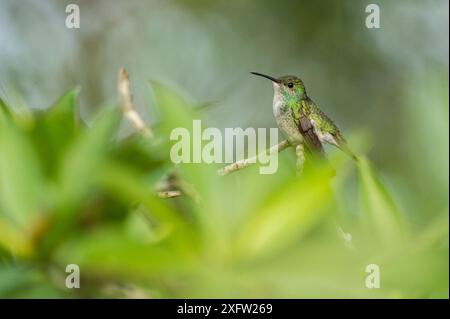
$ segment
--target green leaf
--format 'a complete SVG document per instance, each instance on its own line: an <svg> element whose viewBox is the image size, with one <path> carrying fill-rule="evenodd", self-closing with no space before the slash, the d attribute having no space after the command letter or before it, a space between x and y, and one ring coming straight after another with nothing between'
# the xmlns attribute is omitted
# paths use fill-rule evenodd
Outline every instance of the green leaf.
<svg viewBox="0 0 450 319"><path fill-rule="evenodd" d="M9 106L0 98L0 116L3 117L7 117L9 116L11 111L10 110Z"/></svg>
<svg viewBox="0 0 450 319"><path fill-rule="evenodd" d="M43 113L43 118L45 122L52 134L51 138L57 138L59 134L61 139L66 138L72 135L76 132L80 125L80 120L77 113L76 103L79 95L80 89L76 87L68 92L63 96L52 106Z"/></svg>
<svg viewBox="0 0 450 319"><path fill-rule="evenodd" d="M0 265L0 298L61 298L63 297L62 293L55 288L42 274L33 269L28 269L19 264L13 265Z"/></svg>
<svg viewBox="0 0 450 319"><path fill-rule="evenodd" d="M181 251L172 245L170 241L159 241L150 243L136 240L132 234L127 233L124 229L103 227L103 228L87 234L79 238L69 241L59 249L55 257L61 264L74 263L78 264L85 273L97 274L98 278L110 277L116 279L121 277L146 279L158 276L172 274L185 271L195 259Z"/></svg>
<svg viewBox="0 0 450 319"><path fill-rule="evenodd" d="M217 194L222 193L220 188L221 184L216 173L217 166L204 164L181 163L176 165L177 171L185 183L183 183L183 189L187 192L186 196L193 198L196 202L200 196L203 202L198 205L198 209L194 209L189 212L195 214L196 220L202 229L202 235L206 237L205 244L214 246L216 252L220 251L220 243L223 239L221 224L221 219L218 213L219 209L216 207L217 199ZM161 151L170 154L170 147L179 141L168 141L173 129L183 128L187 130L191 138L202 138L193 132L193 120L202 120L202 116L183 96L176 91L162 84L151 81L151 86L155 102L160 112L161 121L155 129L156 136L162 136L166 137L165 149ZM191 158L193 162L194 142L190 141L189 143ZM202 121L202 126L207 127L206 123Z"/></svg>
<svg viewBox="0 0 450 319"><path fill-rule="evenodd" d="M151 172L159 169L163 167L167 158L167 153L163 151L155 145L149 142L149 139L136 134L121 140L115 147L113 156L119 161L126 163L133 163L133 166L142 170Z"/></svg>
<svg viewBox="0 0 450 319"><path fill-rule="evenodd" d="M30 221L38 214L41 202L41 195L43 190L42 179L42 173L39 161L30 141L24 133L15 125L11 119L3 119L0 128L0 205L2 213L9 217L18 225L25 227L30 225Z"/></svg>
<svg viewBox="0 0 450 319"><path fill-rule="evenodd" d="M0 216L0 247L4 247L9 253L15 256L31 256L33 249L32 244L28 236L18 226L13 224L10 219Z"/></svg>
<svg viewBox="0 0 450 319"><path fill-rule="evenodd" d="M173 128L179 128L177 127L187 128L190 132L192 129L192 121L195 119L201 119L199 113L195 111L191 104L187 102L187 100L176 91L162 84L152 81L150 82L153 95L154 101L160 113L161 120L155 130L159 131L158 135L166 136L168 141L171 132Z"/></svg>
<svg viewBox="0 0 450 319"><path fill-rule="evenodd" d="M64 155L59 173L59 188L56 193L54 216L52 218L51 226L40 243L41 254L45 255L50 253L53 248L60 243L61 239L68 235L72 229L75 222L80 215L79 208L88 194L92 191L95 186L95 176L101 171L103 162L111 145L111 140L114 134L117 130L117 126L119 122L119 113L115 110L108 110L100 115L94 122L92 126L80 134Z"/></svg>
<svg viewBox="0 0 450 319"><path fill-rule="evenodd" d="M365 157L361 157L358 162L358 167L361 185L360 189L362 200L364 217L369 230L380 240L388 246L402 243L406 232L405 226L401 221L401 216L399 211L385 187L384 187Z"/></svg>
<svg viewBox="0 0 450 319"><path fill-rule="evenodd" d="M291 244L312 229L324 218L333 199L329 186L331 174L328 169L323 168L294 181L281 189L272 196L253 216L249 218L248 222L242 229L237 246L241 256L247 259L269 255Z"/></svg>
<svg viewBox="0 0 450 319"><path fill-rule="evenodd" d="M61 167L60 173L60 177L62 197L62 203L77 203L88 193L94 180L93 177L99 170L108 150L110 149L113 136L117 131L119 120L119 113L115 110L110 110L100 115L94 122L92 126L81 134L67 151L64 156Z"/></svg>
<svg viewBox="0 0 450 319"><path fill-rule="evenodd" d="M183 250L190 251L195 240L194 231L184 218L170 207L167 202L156 197L154 189L142 181L135 171L124 166L117 165L113 163L106 163L101 174L97 175L101 185L108 190L118 198L128 204L132 203L141 204L147 209L149 215L157 221L162 228L166 228L173 239L175 244Z"/></svg>
<svg viewBox="0 0 450 319"><path fill-rule="evenodd" d="M60 157L76 137L80 130L80 122L76 110L76 100L79 93L79 89L73 89L66 94L61 98L49 109L42 112L36 112L35 121L33 128L30 132L31 137L37 145L37 148L45 166L46 172L52 178L57 171L55 169L59 164Z"/></svg>
<svg viewBox="0 0 450 319"><path fill-rule="evenodd" d="M22 270L17 267L8 266L0 265L0 297L5 298L9 297L15 292L19 291L23 289L27 286L31 279L30 273Z"/></svg>

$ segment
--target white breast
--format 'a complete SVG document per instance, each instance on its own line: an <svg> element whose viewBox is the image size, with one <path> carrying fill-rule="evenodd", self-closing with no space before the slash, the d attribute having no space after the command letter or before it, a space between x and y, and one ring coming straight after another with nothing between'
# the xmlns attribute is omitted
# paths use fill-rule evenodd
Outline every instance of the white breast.
<svg viewBox="0 0 450 319"><path fill-rule="evenodd" d="M291 143L298 144L302 142L303 138L296 125L292 116L291 110L284 107L280 99L278 99L274 96L273 106L273 110L276 121L278 126L286 136Z"/></svg>

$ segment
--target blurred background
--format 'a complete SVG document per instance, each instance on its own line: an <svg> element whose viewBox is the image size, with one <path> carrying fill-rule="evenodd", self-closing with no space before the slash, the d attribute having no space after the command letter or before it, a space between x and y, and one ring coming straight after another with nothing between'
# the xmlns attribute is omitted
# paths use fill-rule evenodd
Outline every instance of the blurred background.
<svg viewBox="0 0 450 319"><path fill-rule="evenodd" d="M180 231L172 243L152 251L147 247L171 237L164 228L141 238L142 222L130 220L142 195L130 196L118 204L100 191L107 216L112 211L126 211L113 226L82 227L71 236L48 235L59 244L42 247L30 234L31 248L18 253L10 236L3 240L3 271L0 263L0 296L5 297L279 297L297 298L310 297L448 297L448 179L449 175L448 120L448 0L409 1L225 1L187 0L156 1L132 0L64 1L0 0L0 97L8 108L22 114L24 109L43 112L69 90L79 87L76 106L84 121L91 123L98 113L117 104L117 71L123 65L130 73L137 111L164 137L182 116L196 118L198 111L209 127L276 127L272 112L272 86L267 82L248 73L256 71L275 76L290 74L299 76L305 82L308 94L339 126L357 152L369 158L356 166L332 149L328 149L339 173L333 182L319 169L301 180L295 178L292 153L282 154L279 173L274 176L255 176L256 170L235 173L222 182L206 167L181 169L181 175L196 188L203 200L201 204L182 198L159 203L176 216L166 222L171 225L182 216L194 224L194 248L178 247L189 236ZM407 230L406 240L387 237L388 246L382 246L364 229L363 211L372 211L380 233L398 233L378 212L396 215ZM53 210L91 213L103 206L88 206L100 186L94 185L90 193L72 197L73 205L68 205L66 194L40 204L51 217ZM7 196L20 195L22 184L17 184L18 193L11 195L11 177L4 173L17 161L4 159L0 201L0 216L10 216L0 226L8 224L14 217ZM364 267L369 261L391 265L380 290L364 288ZM66 263L80 264L84 286L78 293L58 285ZM65 8L71 2L80 6L81 29L67 29ZM155 166L142 168L137 176L170 170L167 158L161 159L153 154L145 154ZM381 28L367 29L365 7L370 3L379 4ZM345 248L335 231L337 224L360 241L358 252ZM241 258L235 248L244 246L256 254L254 258ZM126 184L117 174L118 169L110 168L105 179ZM386 251L392 241L399 242L398 251L408 251L401 255ZM138 236L138 241L118 238L116 227L128 229L119 236ZM123 136L134 135L131 126L124 122L120 128ZM29 234L30 217L25 217L25 228L18 227L18 234ZM51 182L58 166L43 169ZM23 134L41 134L26 123ZM125 159L131 168L136 159L131 152ZM151 144L148 149L164 152L168 149ZM33 153L41 153L40 144L32 144ZM5 156L8 149L5 141L0 156ZM187 261L172 252L173 246ZM159 84L150 89L149 79ZM132 147L143 148L140 141ZM313 193L300 195L302 189ZM385 256L397 255L394 261Z"/></svg>

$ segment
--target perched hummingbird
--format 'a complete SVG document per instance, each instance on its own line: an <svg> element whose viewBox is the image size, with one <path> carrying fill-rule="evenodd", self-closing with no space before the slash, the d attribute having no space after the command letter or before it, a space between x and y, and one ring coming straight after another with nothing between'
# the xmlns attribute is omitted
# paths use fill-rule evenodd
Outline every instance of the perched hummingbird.
<svg viewBox="0 0 450 319"><path fill-rule="evenodd" d="M297 77L293 76L284 76L276 78L263 74L255 72L251 72L252 74L264 77L272 81L274 89L273 110L278 126L284 132L291 144L296 145L306 144L310 151L324 155L323 143L331 144L336 146L356 160L356 156L352 153L338 128L334 123L307 95L303 81Z"/></svg>

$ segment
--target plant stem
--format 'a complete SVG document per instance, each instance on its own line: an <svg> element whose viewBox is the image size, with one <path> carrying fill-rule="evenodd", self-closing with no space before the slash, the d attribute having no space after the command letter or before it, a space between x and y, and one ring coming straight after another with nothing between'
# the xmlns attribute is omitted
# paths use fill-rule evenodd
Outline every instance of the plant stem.
<svg viewBox="0 0 450 319"><path fill-rule="evenodd" d="M153 135L151 128L147 126L138 113L134 108L131 90L131 86L128 74L125 68L121 67L119 71L118 89L119 97L120 102L122 111L125 117L129 120L133 127L146 137L151 138Z"/></svg>
<svg viewBox="0 0 450 319"><path fill-rule="evenodd" d="M286 139L278 144L273 146L272 147L261 152L255 156L250 158L244 159L233 163L217 171L218 175L223 176L235 171L239 170L251 165L252 164L256 163L257 161L262 155L267 154L271 154L275 152L280 152L290 146L290 144Z"/></svg>

